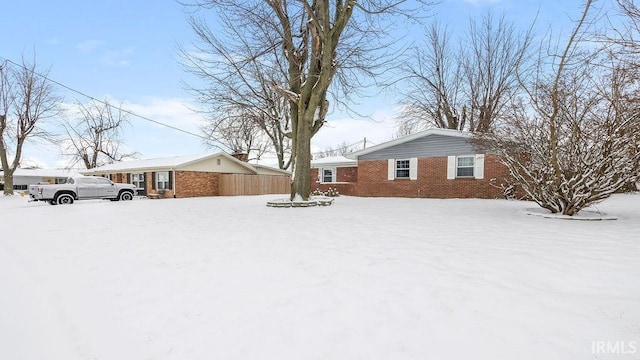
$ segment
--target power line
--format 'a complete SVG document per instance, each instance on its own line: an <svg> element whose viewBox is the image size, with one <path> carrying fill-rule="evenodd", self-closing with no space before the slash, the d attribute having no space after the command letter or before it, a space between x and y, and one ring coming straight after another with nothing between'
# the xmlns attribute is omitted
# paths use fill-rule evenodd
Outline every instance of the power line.
<svg viewBox="0 0 640 360"><path fill-rule="evenodd" d="M23 65L6 58L0 56L2 60L24 69L30 71L46 80L70 91L85 97L106 106L114 108L122 112L155 124L193 136L206 141L208 143L210 143L211 139L195 133L167 124L133 112L118 106L116 106L76 89L50 78L45 75L29 69ZM219 145L211 144L213 146L224 151Z"/></svg>
<svg viewBox="0 0 640 360"><path fill-rule="evenodd" d="M17 63L4 57L0 56L3 61L14 65L26 70L31 71L42 78L63 88L99 103L105 106L111 107L127 114L161 126L193 136L205 141L205 143L226 152L222 147L211 143L211 138L210 138L161 122L112 104L97 98L84 92L68 86L45 75L29 69L22 64ZM372 142L366 138L362 140L346 146L346 148L350 148L353 146L363 143ZM337 150L328 150L311 153L311 155L322 155ZM0 65L0 70L3 68L1 63Z"/></svg>

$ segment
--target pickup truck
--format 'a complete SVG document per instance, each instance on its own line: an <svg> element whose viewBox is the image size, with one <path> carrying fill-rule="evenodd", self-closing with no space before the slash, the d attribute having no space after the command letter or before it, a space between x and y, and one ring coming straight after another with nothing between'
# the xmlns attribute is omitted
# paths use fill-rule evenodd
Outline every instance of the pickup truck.
<svg viewBox="0 0 640 360"><path fill-rule="evenodd" d="M67 178L66 183L62 184L38 184L29 186L30 201L45 201L52 205L61 204L72 204L75 200L94 199L108 199L113 201L124 200L132 200L137 191L133 184L128 184L114 183L108 179L102 177L90 176L75 176Z"/></svg>

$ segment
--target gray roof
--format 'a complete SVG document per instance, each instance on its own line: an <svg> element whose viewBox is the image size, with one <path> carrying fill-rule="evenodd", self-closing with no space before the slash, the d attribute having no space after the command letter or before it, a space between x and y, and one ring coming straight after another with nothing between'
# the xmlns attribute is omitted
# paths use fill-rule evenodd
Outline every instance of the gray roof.
<svg viewBox="0 0 640 360"><path fill-rule="evenodd" d="M471 151L472 147L468 140L472 137L472 133L446 129L431 128L423 131L399 138L348 154L347 157L355 160L362 159L374 159L396 157L404 155L408 155L421 157L432 156L441 156L446 154L453 155L460 151L464 153ZM425 146L428 142L433 142L432 146ZM454 149L456 153L450 152Z"/></svg>

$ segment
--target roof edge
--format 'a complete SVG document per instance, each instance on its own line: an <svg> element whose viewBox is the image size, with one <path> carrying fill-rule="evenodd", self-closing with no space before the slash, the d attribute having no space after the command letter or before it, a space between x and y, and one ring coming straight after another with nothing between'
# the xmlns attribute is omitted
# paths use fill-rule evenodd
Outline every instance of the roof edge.
<svg viewBox="0 0 640 360"><path fill-rule="evenodd" d="M436 135L469 138L473 135L469 132L450 129L431 128L386 142L364 149L347 154L344 156L357 161L359 156L365 155L377 151L424 137L432 135Z"/></svg>

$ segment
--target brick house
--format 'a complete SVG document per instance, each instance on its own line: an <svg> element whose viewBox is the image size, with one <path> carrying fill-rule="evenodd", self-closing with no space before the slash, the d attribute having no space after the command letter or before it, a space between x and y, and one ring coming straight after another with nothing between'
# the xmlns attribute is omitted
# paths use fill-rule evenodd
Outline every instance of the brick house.
<svg viewBox="0 0 640 360"><path fill-rule="evenodd" d="M311 177L312 181L311 188L312 192L317 189L321 191L326 192L330 187L337 190L340 194L347 195L356 195L356 185L358 178L358 164L356 160L350 159L342 156L331 157L323 158L311 161Z"/></svg>
<svg viewBox="0 0 640 360"><path fill-rule="evenodd" d="M85 175L95 175L107 177L115 182L130 183L136 185L139 195L157 194L163 197L183 198L190 197L228 195L253 195L275 193L289 193L290 185L290 173L286 171L261 165L250 164L226 153L216 153L216 154L127 161L110 164L81 172Z"/></svg>
<svg viewBox="0 0 640 360"><path fill-rule="evenodd" d="M351 184L353 193L343 192L345 194L369 197L416 197L439 198L502 198L502 190L496 186L504 182L508 175L508 171L495 155L485 153L474 146L471 141L471 134L454 130L440 129L430 129L348 154L347 157L357 162L355 170L349 170L357 179ZM318 171L325 168L319 164L311 176L318 176ZM328 164L330 169L334 165L338 175L340 168L336 164ZM330 185L322 180L321 185Z"/></svg>

